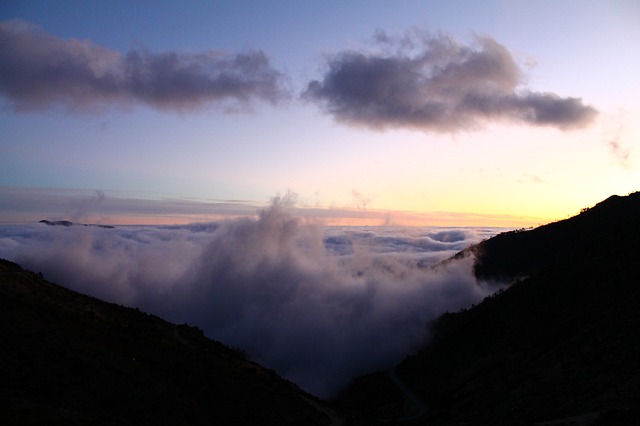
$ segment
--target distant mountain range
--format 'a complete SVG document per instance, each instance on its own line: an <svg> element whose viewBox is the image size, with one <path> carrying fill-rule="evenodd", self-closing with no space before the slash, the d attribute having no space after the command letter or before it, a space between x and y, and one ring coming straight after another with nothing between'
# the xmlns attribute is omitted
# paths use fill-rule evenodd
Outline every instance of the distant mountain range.
<svg viewBox="0 0 640 426"><path fill-rule="evenodd" d="M108 229L115 228L111 225L89 224L75 223L70 221L64 220L54 221L44 220L40 220L39 223L42 223L51 226L63 226L67 227L72 226L92 226L104 228L110 228Z"/></svg>
<svg viewBox="0 0 640 426"><path fill-rule="evenodd" d="M242 353L205 337L196 327L172 324L137 310L110 304L57 286L9 261L0 261L0 424L232 424L369 425L394 423L440 425L463 424L552 424L638 424L640 401L640 192L621 197L615 195L574 217L534 229L504 233L462 251L456 257L475 255L474 274L483 283L508 286L468 310L443 315L432 326L431 343L392 370L359 378L329 406L266 369L245 359Z"/></svg>
<svg viewBox="0 0 640 426"><path fill-rule="evenodd" d="M475 274L480 279L492 282L515 283L507 289L487 298L477 306L459 313L442 315L432 326L434 337L429 345L396 368L395 373L428 407L426 414L404 424L506 424L630 424L640 423L640 191L624 197L613 196L575 217L530 230L504 233L471 247L457 256L476 254ZM407 418L417 409L405 395L394 390L388 374L378 373L358 379L336 401L342 408L361 413L371 423L381 418Z"/></svg>

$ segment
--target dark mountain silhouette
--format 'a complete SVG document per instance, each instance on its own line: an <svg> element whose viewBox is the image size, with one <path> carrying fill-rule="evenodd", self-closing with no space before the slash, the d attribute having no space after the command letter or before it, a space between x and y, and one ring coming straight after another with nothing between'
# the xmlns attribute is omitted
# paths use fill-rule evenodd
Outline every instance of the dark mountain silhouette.
<svg viewBox="0 0 640 426"><path fill-rule="evenodd" d="M44 219L46 220L40 220L39 223L42 223L51 226L62 226L66 227L73 226L93 226L103 228L114 228L113 226L109 225L91 224L75 223L70 221L64 220L55 221L51 221Z"/></svg>
<svg viewBox="0 0 640 426"><path fill-rule="evenodd" d="M591 208L586 208L578 215L570 219L553 223L528 231L515 231L501 234L468 249L476 254L475 274L479 279L505 281L511 282L515 279L527 276L543 268L547 268L555 264L573 263L583 258L590 258L601 263L604 257L615 261L618 255L624 256L623 251L633 248L634 243L631 239L632 235L636 235L640 226L640 191L625 197L613 196Z"/></svg>
<svg viewBox="0 0 640 426"><path fill-rule="evenodd" d="M137 310L108 303L71 291L46 281L38 274L26 271L16 264L0 259L0 425L46 424L51 425L88 424L95 425L187 425L208 424L296 425L331 424L330 413L322 403L271 371L245 359L241 353L205 337L199 329L185 325L175 325Z"/></svg>
<svg viewBox="0 0 640 426"><path fill-rule="evenodd" d="M424 416L403 424L640 424L640 404L640 195L639 191L625 197L613 196L575 217L530 230L505 233L471 247L458 255L476 254L475 274L480 279L499 282L516 282L507 289L487 298L479 305L455 314L445 314L432 325L434 338L421 352L407 358L394 373L427 404L428 410ZM337 401L342 407L362 413L372 423L378 419L407 418L416 409L401 392L395 391L387 373L378 373L358 379Z"/></svg>

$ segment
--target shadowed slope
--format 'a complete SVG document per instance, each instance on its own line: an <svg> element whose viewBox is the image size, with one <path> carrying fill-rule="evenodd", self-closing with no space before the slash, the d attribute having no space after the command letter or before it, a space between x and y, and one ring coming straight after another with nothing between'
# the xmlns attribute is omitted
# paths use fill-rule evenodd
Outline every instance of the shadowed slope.
<svg viewBox="0 0 640 426"><path fill-rule="evenodd" d="M434 340L417 355L407 358L397 369L398 376L428 404L427 415L410 424L528 424L582 415L584 420L604 424L636 424L640 402L640 192L624 197L614 196L573 218L529 231L501 234L470 249L478 254L476 269L477 277L488 280L507 280L526 276L506 290L486 299L479 305L459 313L443 315L433 326ZM384 405L384 398L373 399L373 404L360 396L364 393L375 394L373 388L385 386L382 375L369 377L367 389L354 387L344 395L343 404L371 412ZM399 407L402 402L397 396L387 398L387 403Z"/></svg>
<svg viewBox="0 0 640 426"><path fill-rule="evenodd" d="M1 424L311 424L329 424L330 420L310 404L312 397L270 371L244 359L238 352L203 336L199 329L185 325L178 326L136 310L99 301L52 284L8 261L0 260L0 417Z"/></svg>
<svg viewBox="0 0 640 426"><path fill-rule="evenodd" d="M583 258L598 261L598 257L607 256L614 259L625 250L634 248L629 246L631 234L637 235L640 227L640 191L624 197L614 195L592 207L584 209L580 214L569 219L553 223L528 231L514 231L501 234L467 249L476 254L476 263L474 269L477 278L484 280L510 281L527 276L543 268L554 264L573 263Z"/></svg>

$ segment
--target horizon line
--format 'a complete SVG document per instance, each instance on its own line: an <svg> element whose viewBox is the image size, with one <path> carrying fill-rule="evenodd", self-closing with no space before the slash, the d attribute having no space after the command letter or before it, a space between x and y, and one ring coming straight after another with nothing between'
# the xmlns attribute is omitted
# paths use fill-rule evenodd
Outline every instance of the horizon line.
<svg viewBox="0 0 640 426"><path fill-rule="evenodd" d="M120 191L59 188L26 187L5 185L0 187L0 226L35 223L44 220L66 220L76 223L87 223L105 225L147 225L166 226L216 222L241 218L257 218L261 212L270 208L278 197L264 203L240 199L211 199L191 197L150 197L139 191ZM281 205L303 220L329 226L464 227L476 227L525 228L543 225L561 219L553 218L453 211L415 211L325 206L319 205L311 206L292 200L285 200Z"/></svg>

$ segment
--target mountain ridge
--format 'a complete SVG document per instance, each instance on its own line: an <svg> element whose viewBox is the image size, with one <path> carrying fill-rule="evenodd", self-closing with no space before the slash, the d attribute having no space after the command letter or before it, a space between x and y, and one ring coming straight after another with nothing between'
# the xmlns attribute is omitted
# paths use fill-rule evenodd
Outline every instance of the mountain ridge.
<svg viewBox="0 0 640 426"><path fill-rule="evenodd" d="M78 223L66 220L62 220L52 221L44 219L38 222L50 226L61 226L66 227L75 226L96 227L109 229L113 229L115 227L111 225L94 224L90 224Z"/></svg>
<svg viewBox="0 0 640 426"><path fill-rule="evenodd" d="M598 251L594 244L609 244L614 250L616 242L625 240L624 232L637 232L638 217L640 219L640 192L634 192L625 197L613 195L589 208L585 208L577 215L571 218L544 225L531 230L502 233L467 249L475 255L474 273L478 279L508 282L528 275L553 262L566 261L569 256L575 258L577 252L587 256L586 251ZM630 230L628 226L636 224L635 228Z"/></svg>
<svg viewBox="0 0 640 426"><path fill-rule="evenodd" d="M531 230L505 233L484 241L462 252L457 256L476 255L475 273L478 278L489 282L514 282L510 287L491 296L472 308L442 316L431 325L433 339L421 351L408 357L396 369L396 373L407 386L425 402L428 408L426 415L405 424L447 425L452 424L535 424L570 418L577 419L573 424L634 424L640 416L640 277L640 193L636 192L625 197L613 196L571 218ZM407 400L398 394L378 392L390 386L386 373L377 373L359 379L335 401L343 408L365 413L370 424L387 417L402 418L407 411Z"/></svg>

